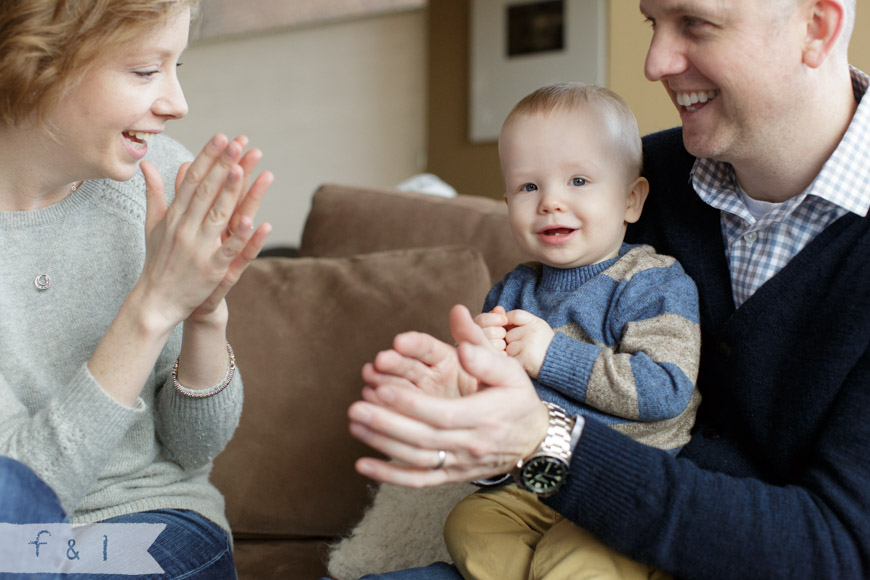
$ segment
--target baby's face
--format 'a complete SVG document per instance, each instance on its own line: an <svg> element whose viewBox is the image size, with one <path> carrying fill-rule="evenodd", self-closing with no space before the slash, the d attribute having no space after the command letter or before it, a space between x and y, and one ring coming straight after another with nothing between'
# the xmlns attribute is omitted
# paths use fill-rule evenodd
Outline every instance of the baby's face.
<svg viewBox="0 0 870 580"><path fill-rule="evenodd" d="M511 230L522 247L533 259L554 267L569 268L597 263L617 256L625 234L626 222L636 220L630 205L632 184L627 175L622 155L615 155L614 147L604 135L607 128L601 119L589 110L575 111L557 110L544 115L519 115L503 128L499 144L500 159L505 183Z"/></svg>

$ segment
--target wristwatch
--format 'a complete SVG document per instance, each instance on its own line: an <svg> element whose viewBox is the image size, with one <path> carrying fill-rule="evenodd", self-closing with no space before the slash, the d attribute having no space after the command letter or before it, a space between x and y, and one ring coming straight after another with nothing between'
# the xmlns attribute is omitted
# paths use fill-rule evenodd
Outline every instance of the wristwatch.
<svg viewBox="0 0 870 580"><path fill-rule="evenodd" d="M565 484L569 471L569 465L573 449L572 437L577 418L568 416L562 408L549 402L544 402L548 410L549 424L545 438L536 450L529 457L519 460L512 474L519 488L532 492L541 497L546 497L555 493Z"/></svg>

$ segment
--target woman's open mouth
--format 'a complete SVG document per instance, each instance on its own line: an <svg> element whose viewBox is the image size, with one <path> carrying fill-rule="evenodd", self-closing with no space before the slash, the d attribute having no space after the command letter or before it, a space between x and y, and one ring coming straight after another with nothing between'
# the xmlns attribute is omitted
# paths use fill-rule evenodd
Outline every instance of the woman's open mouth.
<svg viewBox="0 0 870 580"><path fill-rule="evenodd" d="M132 144L134 148L139 149L147 148L148 142L154 137L155 133L135 131L124 131L123 136Z"/></svg>

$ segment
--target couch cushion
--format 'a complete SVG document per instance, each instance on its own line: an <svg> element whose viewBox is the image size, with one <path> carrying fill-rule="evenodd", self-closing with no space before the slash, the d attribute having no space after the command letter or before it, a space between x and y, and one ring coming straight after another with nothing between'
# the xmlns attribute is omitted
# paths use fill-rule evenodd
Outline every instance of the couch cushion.
<svg viewBox="0 0 870 580"><path fill-rule="evenodd" d="M324 562L327 558L327 545L317 540L298 541L278 540L236 540L233 553L239 580L286 580L301 579L314 580L328 575L328 569Z"/></svg>
<svg viewBox="0 0 870 580"><path fill-rule="evenodd" d="M245 387L245 403L240 425L225 451L216 460L212 479L226 497L228 518L237 537L267 537L330 538L345 534L360 517L371 498L368 481L356 474L352 465L358 457L372 452L348 434L347 407L361 395L360 368L381 350L389 348L395 333L416 329L450 341L446 315L453 304L461 303L478 312L491 282L482 256L472 248L443 247L385 252L342 258L267 258L254 261L228 297L230 312L228 338L234 347Z"/></svg>
<svg viewBox="0 0 870 580"><path fill-rule="evenodd" d="M529 257L520 250L510 231L504 202L489 198L467 195L450 198L393 190L366 189L329 184L321 187L315 192L301 241L300 254L304 256L344 256L360 253L412 247L427 247L458 244L477 248L482 254L489 268L493 285L518 264L528 261Z"/></svg>

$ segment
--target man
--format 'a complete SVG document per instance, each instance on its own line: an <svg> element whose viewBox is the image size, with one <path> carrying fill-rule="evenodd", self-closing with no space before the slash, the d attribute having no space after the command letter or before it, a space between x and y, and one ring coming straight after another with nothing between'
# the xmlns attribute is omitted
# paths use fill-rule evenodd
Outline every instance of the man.
<svg viewBox="0 0 870 580"><path fill-rule="evenodd" d="M682 128L645 138L645 173L652 187L641 221L630 232L630 241L650 243L660 252L675 256L699 286L703 351L698 383L703 398L691 442L677 458L641 445L590 419L572 434L568 479L543 501L609 545L635 559L685 578L870 578L870 282L870 101L862 100L869 79L847 64L847 46L854 18L855 0L641 0L641 10L654 28L645 71L648 79L661 82L680 111ZM399 335L393 348L365 368L365 400L350 407L351 431L367 444L409 465L401 466L368 458L358 461L358 471L378 480L419 487L510 472L554 438L543 405L524 413L533 391L515 362L492 353L464 309L450 313L458 351L422 334ZM447 390L461 398L436 397Z"/></svg>

